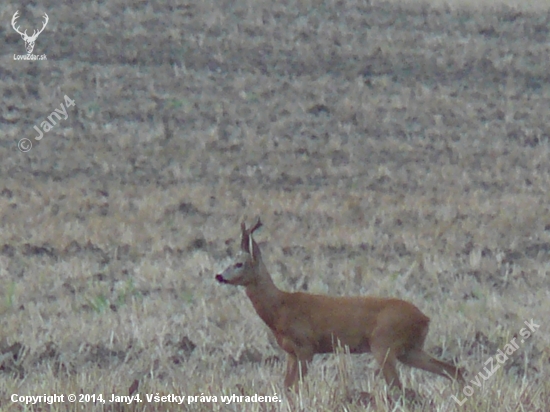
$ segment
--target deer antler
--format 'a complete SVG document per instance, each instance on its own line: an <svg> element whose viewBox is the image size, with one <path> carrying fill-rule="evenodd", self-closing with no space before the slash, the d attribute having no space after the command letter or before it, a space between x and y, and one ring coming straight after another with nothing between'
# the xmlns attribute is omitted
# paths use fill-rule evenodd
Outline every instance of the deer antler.
<svg viewBox="0 0 550 412"><path fill-rule="evenodd" d="M248 230L249 234L251 234L258 229L263 225L261 221L259 215L257 218L257 221L253 227Z"/></svg>
<svg viewBox="0 0 550 412"><path fill-rule="evenodd" d="M48 14L44 13L44 19L43 27L36 33L35 34L33 30L33 34L31 37L32 39L36 39L40 33L44 30L49 20Z"/></svg>
<svg viewBox="0 0 550 412"><path fill-rule="evenodd" d="M257 222L251 228L247 229L244 220L241 224L241 233L242 231L241 240L241 249L248 253L252 253L255 251L250 248L252 242L250 242L252 233L258 229L263 225L258 215Z"/></svg>
<svg viewBox="0 0 550 412"><path fill-rule="evenodd" d="M26 33L26 29L24 33L20 32L19 29L20 26L16 27L15 28L16 21L19 16L18 15L19 11L17 10L13 16L11 23L13 28L16 32L22 36L27 36Z"/></svg>
<svg viewBox="0 0 550 412"><path fill-rule="evenodd" d="M44 13L44 19L43 27L37 32L35 29L32 36L28 36L26 33L27 29L26 31L22 33L19 29L20 26L16 27L15 28L16 20L17 20L19 16L18 15L19 11L17 10L12 19L12 26L16 32L22 36L25 40L26 41L35 41L38 36L45 28L49 20L48 14Z"/></svg>

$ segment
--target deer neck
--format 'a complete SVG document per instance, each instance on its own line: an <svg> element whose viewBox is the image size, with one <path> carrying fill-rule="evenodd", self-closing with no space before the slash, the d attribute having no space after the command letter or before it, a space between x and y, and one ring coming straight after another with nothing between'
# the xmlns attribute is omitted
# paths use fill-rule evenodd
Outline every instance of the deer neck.
<svg viewBox="0 0 550 412"><path fill-rule="evenodd" d="M281 305L282 295L284 293L275 286L270 275L262 261L258 262L258 275L254 282L250 284L246 287L246 293L253 305L257 313L264 322L273 330L274 330L278 312Z"/></svg>

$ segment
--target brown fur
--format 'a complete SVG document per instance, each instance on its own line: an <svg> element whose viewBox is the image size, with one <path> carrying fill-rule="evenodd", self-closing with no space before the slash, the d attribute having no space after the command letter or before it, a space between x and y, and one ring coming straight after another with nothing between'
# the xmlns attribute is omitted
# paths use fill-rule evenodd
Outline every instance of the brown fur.
<svg viewBox="0 0 550 412"><path fill-rule="evenodd" d="M260 250L251 234L260 227L261 223L259 219L253 228L247 230L245 224L241 225L242 234L240 259L215 277L219 282L246 287L246 293L259 316L273 332L279 345L288 355L287 369L284 383L286 387L297 386L300 376L304 377L307 373L308 364L313 358L314 354L334 352L337 348L347 346L351 353L372 352L381 367L387 385L402 388L395 365L398 360L412 367L420 368L439 375L463 381L462 372L453 365L437 360L422 350L428 331L430 319L411 303L399 299L368 297L334 297L297 292L291 293L279 290L275 285L262 260Z"/></svg>

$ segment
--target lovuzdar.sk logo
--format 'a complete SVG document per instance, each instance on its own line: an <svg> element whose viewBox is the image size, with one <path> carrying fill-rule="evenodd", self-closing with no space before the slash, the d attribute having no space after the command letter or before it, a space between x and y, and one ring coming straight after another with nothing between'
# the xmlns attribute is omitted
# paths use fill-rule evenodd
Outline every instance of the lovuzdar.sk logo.
<svg viewBox="0 0 550 412"><path fill-rule="evenodd" d="M27 29L23 32L20 31L20 26L16 26L16 22L19 17L19 11L17 10L13 15L11 23L14 30L19 34L20 34L25 43L25 47L27 52L27 56L23 55L18 56L14 55L14 60L44 60L46 59L45 55L39 56L35 56L31 53L33 52L36 40L45 28L49 20L48 14L44 13L44 20L42 28L39 30L34 30L32 35L27 35Z"/></svg>

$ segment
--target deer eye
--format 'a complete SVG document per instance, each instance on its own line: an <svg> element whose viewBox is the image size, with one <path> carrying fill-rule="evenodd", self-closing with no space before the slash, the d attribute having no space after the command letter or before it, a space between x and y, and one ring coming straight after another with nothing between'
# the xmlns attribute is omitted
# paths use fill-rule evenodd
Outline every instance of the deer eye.
<svg viewBox="0 0 550 412"><path fill-rule="evenodd" d="M243 264L239 262L240 263L236 263L235 266L236 268L240 268L244 265Z"/></svg>

